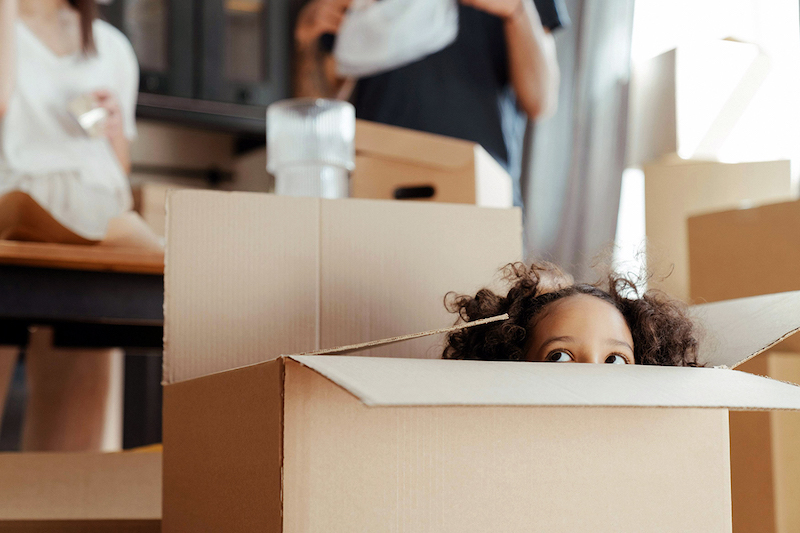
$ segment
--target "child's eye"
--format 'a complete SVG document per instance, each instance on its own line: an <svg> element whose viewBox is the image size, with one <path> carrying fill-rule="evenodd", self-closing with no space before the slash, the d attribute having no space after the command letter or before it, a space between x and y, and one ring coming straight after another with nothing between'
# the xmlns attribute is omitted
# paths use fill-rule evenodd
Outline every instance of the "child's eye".
<svg viewBox="0 0 800 533"><path fill-rule="evenodd" d="M616 354L612 354L607 357L605 361L606 364L627 364L628 362L623 356Z"/></svg>
<svg viewBox="0 0 800 533"><path fill-rule="evenodd" d="M572 361L571 355L565 351L557 350L548 354L545 361L550 362L568 362Z"/></svg>

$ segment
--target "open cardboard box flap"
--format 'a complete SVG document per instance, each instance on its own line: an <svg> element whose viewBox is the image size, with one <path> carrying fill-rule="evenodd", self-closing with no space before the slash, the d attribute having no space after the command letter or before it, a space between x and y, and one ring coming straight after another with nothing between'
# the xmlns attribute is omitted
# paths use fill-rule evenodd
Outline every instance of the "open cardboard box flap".
<svg viewBox="0 0 800 533"><path fill-rule="evenodd" d="M463 361L388 358L348 356L292 356L288 358L312 369L351 393L368 406L497 405L536 406L639 407L726 408L733 410L770 410L785 409L800 410L800 387L738 371L719 368L687 368L634 365L578 365L534 364L523 362Z"/></svg>
<svg viewBox="0 0 800 533"><path fill-rule="evenodd" d="M689 312L701 326L700 351L701 361L707 366L721 366L734 368L754 357L800 330L800 291L786 292L717 302L692 306Z"/></svg>
<svg viewBox="0 0 800 533"><path fill-rule="evenodd" d="M705 335L700 347L701 360L708 366L704 368L602 365L544 365L519 362L459 361L357 357L327 354L352 353L382 344L398 343L422 334L416 334L303 355L288 356L290 360L312 369L343 388L370 406L429 405L509 405L722 408L741 410L800 409L800 387L728 369L754 356L795 332L800 324L800 291L694 306L690 311L704 330ZM463 324L451 329L480 326L476 324Z"/></svg>
<svg viewBox="0 0 800 533"><path fill-rule="evenodd" d="M400 161L412 162L436 168L460 168L474 163L476 151L486 152L481 146L469 141L387 125L358 120L356 129L355 146L357 155L377 156Z"/></svg>

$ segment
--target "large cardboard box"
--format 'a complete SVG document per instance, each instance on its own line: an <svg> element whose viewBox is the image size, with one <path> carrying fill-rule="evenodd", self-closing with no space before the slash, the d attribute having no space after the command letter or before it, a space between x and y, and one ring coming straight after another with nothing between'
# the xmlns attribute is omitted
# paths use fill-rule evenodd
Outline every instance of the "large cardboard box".
<svg viewBox="0 0 800 533"><path fill-rule="evenodd" d="M481 146L473 142L391 126L359 120L356 125L356 167L351 176L351 196L357 198L386 199L412 199L474 204L485 207L511 207L513 202L512 184L510 176Z"/></svg>
<svg viewBox="0 0 800 533"><path fill-rule="evenodd" d="M465 205L349 199L339 200L281 197L269 194L180 191L168 195L168 244L165 262L165 381L175 382L262 361L269 357L377 339L452 325L455 317L445 309L443 298L448 291L473 293L493 280L502 266L521 259L521 217L518 209L491 209ZM391 355L403 357L440 357L441 337L413 341ZM370 355L381 355L381 347Z"/></svg>
<svg viewBox="0 0 800 533"><path fill-rule="evenodd" d="M752 122L755 106L750 106L770 71L769 58L755 44L719 40L715 41L699 41L667 51L635 67L632 74L631 91L631 142L628 166L638 166L675 153L685 160L730 160L731 155L737 156L737 160L753 160L753 153L763 153L773 143L780 145L781 128L750 130L736 126L744 116ZM770 117L755 121L761 123L774 118Z"/></svg>
<svg viewBox="0 0 800 533"><path fill-rule="evenodd" d="M706 162L654 163L645 165L645 197L648 267L656 273L650 283L678 298L688 300L690 295L689 266L686 219L691 216L718 210L735 208L748 204L788 200L794 198L792 186L789 161L767 161L735 164Z"/></svg>
<svg viewBox="0 0 800 533"><path fill-rule="evenodd" d="M103 454L79 453L4 453L0 455L0 531L19 532L158 533L161 526L161 484L162 454L157 452L137 453L126 452Z"/></svg>
<svg viewBox="0 0 800 533"><path fill-rule="evenodd" d="M692 299L696 301L717 301L800 288L800 202L795 201L701 215L688 219ZM797 445L800 440L800 413L736 413L731 415L731 440L734 530L738 533L787 533L800 530L800 450ZM800 384L800 340L796 336L788 339L777 348L742 365L742 370Z"/></svg>
<svg viewBox="0 0 800 533"><path fill-rule="evenodd" d="M579 365L383 358L333 355L292 356L165 385L164 531L386 532L403 531L474 532L546 531L551 532L727 532L731 530L728 410L800 409L800 387L729 369L800 326L800 292L695 307L691 311L709 332L700 349L708 368L599 365Z"/></svg>

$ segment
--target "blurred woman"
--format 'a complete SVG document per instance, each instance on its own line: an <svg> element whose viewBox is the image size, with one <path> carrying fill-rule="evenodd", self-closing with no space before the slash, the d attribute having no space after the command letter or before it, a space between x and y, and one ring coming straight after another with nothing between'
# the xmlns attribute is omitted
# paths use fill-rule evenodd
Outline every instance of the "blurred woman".
<svg viewBox="0 0 800 533"><path fill-rule="evenodd" d="M130 209L132 203L127 174L130 169L129 145L136 133L134 118L138 84L138 66L132 47L122 33L96 17L95 0L0 0L0 238L20 238L81 242L101 240L111 219ZM22 446L29 450L89 450L101 448L114 350L52 350L51 332L41 328L33 333L25 359L30 390ZM16 357L16 349L4 348L0 350L0 402L2 406ZM25 203L42 207L58 224L31 218L31 213L40 212ZM64 227L56 233L40 232L40 228Z"/></svg>

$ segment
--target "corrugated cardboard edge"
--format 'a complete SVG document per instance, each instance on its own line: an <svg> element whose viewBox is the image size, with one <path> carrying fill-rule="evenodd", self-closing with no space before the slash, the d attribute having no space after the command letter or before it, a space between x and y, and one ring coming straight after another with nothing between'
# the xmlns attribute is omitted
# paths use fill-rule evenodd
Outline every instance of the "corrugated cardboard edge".
<svg viewBox="0 0 800 533"><path fill-rule="evenodd" d="M800 327L799 327L787 333L778 339L759 349L750 355L750 356L734 365L732 368L737 368L748 361L772 348L795 334L800 331ZM793 384L794 383L786 382L785 383Z"/></svg>
<svg viewBox="0 0 800 533"><path fill-rule="evenodd" d="M292 354L297 356L314 355L343 355L365 349L398 343L408 340L440 334L443 334L504 320L509 318L508 314L504 314L482 319L458 324L454 326L388 338L374 341L325 349L297 354Z"/></svg>

